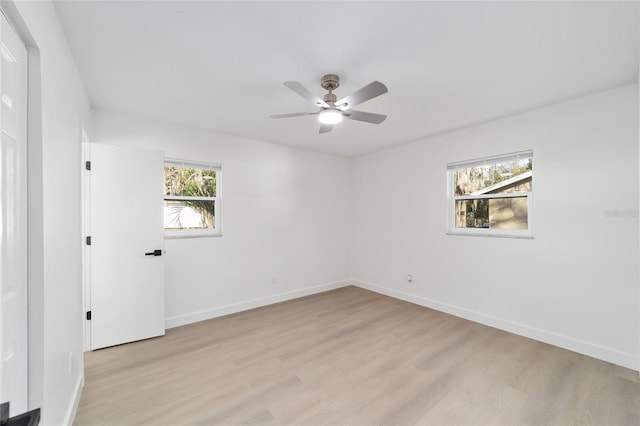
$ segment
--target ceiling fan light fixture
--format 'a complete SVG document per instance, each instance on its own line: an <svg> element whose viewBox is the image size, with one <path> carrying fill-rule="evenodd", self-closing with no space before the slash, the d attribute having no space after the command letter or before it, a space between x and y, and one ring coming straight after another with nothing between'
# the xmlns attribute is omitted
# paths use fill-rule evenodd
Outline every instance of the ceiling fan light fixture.
<svg viewBox="0 0 640 426"><path fill-rule="evenodd" d="M341 122L343 118L342 111L336 108L328 108L321 111L319 115L319 119L320 123L325 124L330 124L328 125L336 124Z"/></svg>

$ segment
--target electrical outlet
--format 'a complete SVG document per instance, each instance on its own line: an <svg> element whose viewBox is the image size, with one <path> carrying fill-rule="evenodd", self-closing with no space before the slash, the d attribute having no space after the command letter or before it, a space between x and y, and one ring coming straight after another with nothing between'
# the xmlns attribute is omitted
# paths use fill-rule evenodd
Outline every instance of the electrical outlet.
<svg viewBox="0 0 640 426"><path fill-rule="evenodd" d="M271 276L271 284L274 285L277 283L277 280L275 276Z"/></svg>
<svg viewBox="0 0 640 426"><path fill-rule="evenodd" d="M413 276L412 274L408 274L407 276L407 280L408 282L412 282L413 280Z"/></svg>

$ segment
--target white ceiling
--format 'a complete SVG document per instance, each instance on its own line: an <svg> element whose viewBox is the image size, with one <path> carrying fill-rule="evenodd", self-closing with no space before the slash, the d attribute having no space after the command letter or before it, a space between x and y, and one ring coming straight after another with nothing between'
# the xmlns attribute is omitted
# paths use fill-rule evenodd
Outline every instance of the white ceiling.
<svg viewBox="0 0 640 426"><path fill-rule="evenodd" d="M638 81L640 12L638 2L318 2L90 1L57 1L56 6L93 108L132 112L163 120L240 136L348 156L354 156L439 133L605 89ZM315 110L312 105L281 84L289 79L299 81L317 95L325 94L318 81L324 73L339 73L343 83L336 91L338 99L377 79L386 84L390 92L358 106L358 110L387 114L387 120L379 126L347 120L327 134L319 134L316 116L275 120L268 117L272 114Z"/></svg>

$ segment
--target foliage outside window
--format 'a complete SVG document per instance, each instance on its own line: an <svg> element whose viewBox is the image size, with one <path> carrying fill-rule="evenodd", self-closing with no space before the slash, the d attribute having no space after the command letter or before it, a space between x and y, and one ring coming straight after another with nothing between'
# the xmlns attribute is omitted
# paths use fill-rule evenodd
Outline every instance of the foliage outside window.
<svg viewBox="0 0 640 426"><path fill-rule="evenodd" d="M172 159L165 159L164 176L164 226L166 235L170 237L183 237L220 235L220 188L221 166L217 164L195 162Z"/></svg>
<svg viewBox="0 0 640 426"><path fill-rule="evenodd" d="M459 234L516 237L531 237L533 160L532 150L448 164L449 202L449 233Z"/></svg>

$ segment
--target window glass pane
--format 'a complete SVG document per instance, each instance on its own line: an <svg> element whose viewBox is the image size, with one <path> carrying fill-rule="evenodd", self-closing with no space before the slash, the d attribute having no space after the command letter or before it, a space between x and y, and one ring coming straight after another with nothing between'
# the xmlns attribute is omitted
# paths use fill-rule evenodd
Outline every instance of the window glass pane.
<svg viewBox="0 0 640 426"><path fill-rule="evenodd" d="M201 229L215 229L215 200L165 200L164 205L164 226L166 230Z"/></svg>
<svg viewBox="0 0 640 426"><path fill-rule="evenodd" d="M478 195L498 193L519 192L531 192L532 188L532 158L521 159L488 165L481 165L463 168L454 169L454 195L458 196L465 195Z"/></svg>
<svg viewBox="0 0 640 426"><path fill-rule="evenodd" d="M486 228L504 230L528 230L528 197L514 197L512 198L500 198L465 200L456 200L455 207L456 228Z"/></svg>
<svg viewBox="0 0 640 426"><path fill-rule="evenodd" d="M491 229L512 230L524 230L528 229L528 197L515 197L513 198L503 198L489 199L489 220Z"/></svg>
<svg viewBox="0 0 640 426"><path fill-rule="evenodd" d="M456 228L489 228L489 212L488 208L489 204L489 199L478 199L474 200L458 200L455 202L456 208Z"/></svg>
<svg viewBox="0 0 640 426"><path fill-rule="evenodd" d="M165 165L165 195L172 196L186 196L209 197L216 197L217 188L216 181L216 171L196 168L171 166Z"/></svg>

